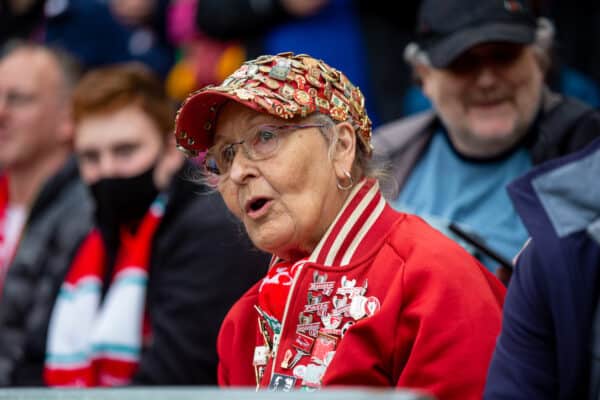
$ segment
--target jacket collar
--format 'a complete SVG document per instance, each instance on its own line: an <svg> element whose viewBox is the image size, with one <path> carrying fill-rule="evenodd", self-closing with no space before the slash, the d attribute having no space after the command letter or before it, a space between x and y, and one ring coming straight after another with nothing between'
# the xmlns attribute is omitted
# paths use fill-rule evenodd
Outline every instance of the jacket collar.
<svg viewBox="0 0 600 400"><path fill-rule="evenodd" d="M326 266L344 266L359 258L382 238L379 229L375 229L376 222L382 215L386 208L386 203L380 192L377 180L373 179L363 179L352 191L339 213L309 257L308 261Z"/></svg>
<svg viewBox="0 0 600 400"><path fill-rule="evenodd" d="M508 186L509 193L530 234L551 228L555 235L560 238L579 231L586 231L596 242L600 243L600 205L597 201L600 197L600 187L597 183L600 167L600 139L598 139L583 150L565 157L546 163L520 178Z"/></svg>

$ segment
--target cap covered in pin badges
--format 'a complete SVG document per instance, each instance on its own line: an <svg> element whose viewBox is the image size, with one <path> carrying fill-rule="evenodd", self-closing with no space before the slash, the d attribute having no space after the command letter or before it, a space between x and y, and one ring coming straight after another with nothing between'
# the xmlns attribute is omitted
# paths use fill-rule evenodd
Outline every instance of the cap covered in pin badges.
<svg viewBox="0 0 600 400"><path fill-rule="evenodd" d="M359 139L367 154L372 154L371 139L371 122L366 112L364 98L359 88L353 85L343 73L308 55L295 55L291 53L282 53L274 56L266 55L246 62L218 86L208 86L192 93L184 102L177 114L175 132L178 148L190 156L196 156L209 148L212 144L216 120L220 107L229 100L235 101L259 112L269 114L285 120L308 116L316 112L330 116L335 121L348 121L352 123Z"/></svg>

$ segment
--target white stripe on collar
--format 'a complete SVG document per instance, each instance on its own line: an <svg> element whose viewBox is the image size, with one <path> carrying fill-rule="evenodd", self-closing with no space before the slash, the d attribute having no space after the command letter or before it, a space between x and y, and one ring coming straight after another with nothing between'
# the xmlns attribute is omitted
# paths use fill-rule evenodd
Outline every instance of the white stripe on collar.
<svg viewBox="0 0 600 400"><path fill-rule="evenodd" d="M347 265L351 260L357 249L385 208L385 201L381 195L379 189L379 185L377 181L373 179L364 179L355 187L332 223L309 258L309 262L316 262L320 259L325 259L324 265L328 266L332 266L335 259L341 257L341 262L340 266ZM352 240L351 244L345 250L341 248L348 239L350 241L349 234L356 226L361 217L366 219L359 231ZM339 231L331 245L326 245L332 233ZM377 202L375 208L370 212L368 207L373 201ZM351 211L351 215L344 220L341 217ZM340 251L345 252L340 255Z"/></svg>

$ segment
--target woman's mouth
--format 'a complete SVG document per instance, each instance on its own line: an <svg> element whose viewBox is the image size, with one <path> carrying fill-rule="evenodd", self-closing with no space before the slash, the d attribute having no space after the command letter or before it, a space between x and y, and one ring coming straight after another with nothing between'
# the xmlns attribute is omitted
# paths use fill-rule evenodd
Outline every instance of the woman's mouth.
<svg viewBox="0 0 600 400"><path fill-rule="evenodd" d="M249 217L253 219L257 219L265 215L268 211L273 200L263 197L255 198L249 200L246 204L245 209L246 213Z"/></svg>

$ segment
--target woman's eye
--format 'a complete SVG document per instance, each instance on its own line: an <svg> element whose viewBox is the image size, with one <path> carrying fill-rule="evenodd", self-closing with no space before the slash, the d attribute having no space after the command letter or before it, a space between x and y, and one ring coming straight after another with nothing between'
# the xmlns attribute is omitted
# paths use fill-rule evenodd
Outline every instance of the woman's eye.
<svg viewBox="0 0 600 400"><path fill-rule="evenodd" d="M221 155L223 162L228 163L232 162L235 157L235 148L233 145L229 145L225 147L224 147L222 151L221 150Z"/></svg>
<svg viewBox="0 0 600 400"><path fill-rule="evenodd" d="M257 138L259 142L267 142L275 138L276 137L276 133L272 131L264 129L262 129L257 133Z"/></svg>

